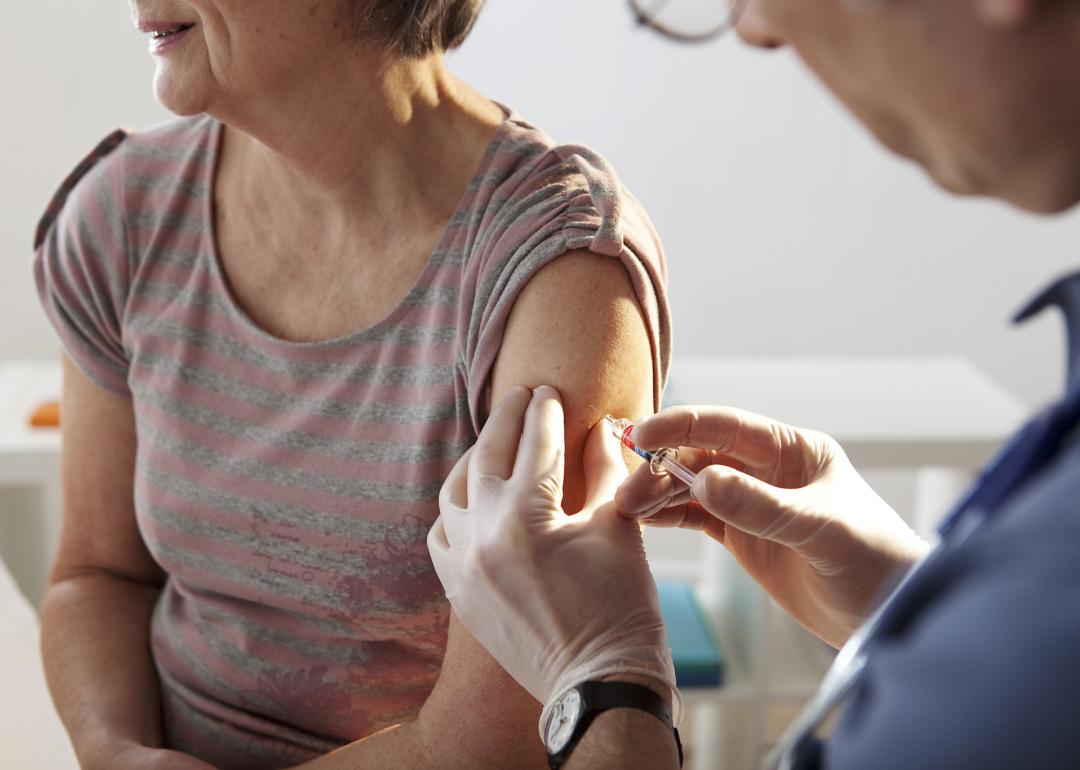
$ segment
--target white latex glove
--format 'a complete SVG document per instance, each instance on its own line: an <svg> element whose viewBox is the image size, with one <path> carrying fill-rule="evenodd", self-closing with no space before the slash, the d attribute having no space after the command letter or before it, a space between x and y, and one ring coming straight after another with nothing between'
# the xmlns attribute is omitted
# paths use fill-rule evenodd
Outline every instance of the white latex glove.
<svg viewBox="0 0 1080 770"><path fill-rule="evenodd" d="M860 477L836 441L822 433L801 430L748 412L725 407L677 407L638 422L631 438L642 448L680 447L679 460L699 473L692 490L671 477L652 475L647 465L638 469L620 488L615 498L622 514L655 525L703 530L727 547L751 576L805 627L833 646L840 646L867 617L883 594L929 548Z"/></svg>
<svg viewBox="0 0 1080 770"><path fill-rule="evenodd" d="M618 445L600 426L592 431L585 446L586 500L583 511L570 518L561 509L564 460L564 416L556 390L544 386L533 393L523 387L512 390L494 410L474 447L455 465L440 494L440 514L427 541L434 565L457 617L505 670L544 706L541 727L554 700L567 689L585 680L628 674L650 678L659 694L671 690L675 720L682 714L670 650L660 612L657 591L647 565L639 525L618 514L611 500L626 472Z"/></svg>

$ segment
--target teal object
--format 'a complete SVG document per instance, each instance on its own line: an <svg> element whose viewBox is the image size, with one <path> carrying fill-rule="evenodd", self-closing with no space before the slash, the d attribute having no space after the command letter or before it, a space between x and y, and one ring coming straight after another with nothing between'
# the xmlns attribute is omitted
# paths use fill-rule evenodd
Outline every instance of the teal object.
<svg viewBox="0 0 1080 770"><path fill-rule="evenodd" d="M657 584L662 613L673 654L677 685L681 688L706 687L717 687L723 683L725 666L722 650L706 620L691 587L684 583L663 581Z"/></svg>

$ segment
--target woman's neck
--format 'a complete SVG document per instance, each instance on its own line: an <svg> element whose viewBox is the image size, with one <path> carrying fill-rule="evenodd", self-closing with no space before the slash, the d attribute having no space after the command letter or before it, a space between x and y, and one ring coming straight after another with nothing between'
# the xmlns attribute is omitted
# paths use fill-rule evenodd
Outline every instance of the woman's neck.
<svg viewBox="0 0 1080 770"><path fill-rule="evenodd" d="M441 55L419 60L382 60L358 48L347 62L331 62L294 93L276 93L265 99L248 99L210 112L226 125L225 162L240 174L235 187L250 206L298 224L343 232L368 230L374 222L390 228L407 222L437 226L437 221L451 214L497 126L504 118L501 109L446 73Z"/></svg>

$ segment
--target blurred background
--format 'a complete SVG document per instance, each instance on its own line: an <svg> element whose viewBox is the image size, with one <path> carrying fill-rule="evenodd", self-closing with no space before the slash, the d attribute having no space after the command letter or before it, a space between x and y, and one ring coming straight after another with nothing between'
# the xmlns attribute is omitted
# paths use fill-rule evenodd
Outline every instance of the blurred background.
<svg viewBox="0 0 1080 770"><path fill-rule="evenodd" d="M666 244L677 361L670 393L696 400L704 387L712 402L743 402L784 380L780 417L798 421L802 403L824 396L799 380L799 372L902 360L963 363L996 404L1022 411L1054 395L1063 379L1061 324L1052 314L1013 329L1008 316L1046 281L1078 264L1080 216L1038 219L986 201L952 199L937 191L919 170L882 152L788 52L755 53L731 38L705 46L677 46L637 27L622 0L491 0L472 36L449 60L452 69L484 94L508 104L560 141L589 144L603 153L649 211ZM112 128L147 126L170 118L151 96L152 63L122 1L83 3L36 0L0 6L0 74L5 101L0 186L0 366L57 359L57 341L38 306L30 271L33 228L59 181ZM829 656L783 622L764 601L742 594L735 607L708 618L723 637L741 617L753 632L729 642L730 669L747 687L739 697L705 696L694 729L700 746L715 728L731 767L749 766ZM0 554L32 601L39 599L54 526L55 495L15 476L0 492ZM650 554L676 574L698 573L722 594L739 580L735 571L682 532L651 535ZM882 460L865 469L887 499L911 516L927 500L914 481L918 463L909 458L892 469ZM792 656L805 658L806 668L772 698L762 678ZM961 415L948 404L973 401L962 392L946 396L935 415L978 434L980 413ZM900 399L941 372L916 367L894 383ZM854 431L879 420L899 419L906 404L877 403ZM748 365L731 375L739 387L725 392L725 360ZM9 383L5 396L18 402L24 386ZM776 652L767 646L787 634L795 641ZM885 442L894 426L885 424L875 436ZM984 423L983 441L1000 426ZM870 371L868 383L891 369Z"/></svg>

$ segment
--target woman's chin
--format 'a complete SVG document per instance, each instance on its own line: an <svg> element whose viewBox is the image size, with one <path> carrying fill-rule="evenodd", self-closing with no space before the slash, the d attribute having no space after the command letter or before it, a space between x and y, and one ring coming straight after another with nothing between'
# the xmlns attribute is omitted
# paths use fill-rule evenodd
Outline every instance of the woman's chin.
<svg viewBox="0 0 1080 770"><path fill-rule="evenodd" d="M168 72L159 67L154 79L154 96L158 103L167 110L179 116L186 116L199 114L205 112L207 108L207 101L205 90L181 79L171 77Z"/></svg>

